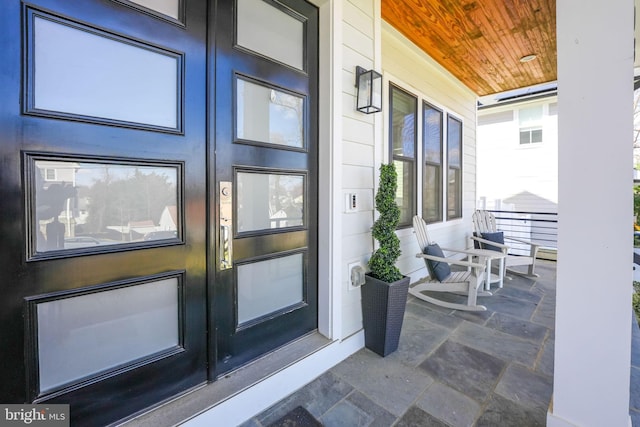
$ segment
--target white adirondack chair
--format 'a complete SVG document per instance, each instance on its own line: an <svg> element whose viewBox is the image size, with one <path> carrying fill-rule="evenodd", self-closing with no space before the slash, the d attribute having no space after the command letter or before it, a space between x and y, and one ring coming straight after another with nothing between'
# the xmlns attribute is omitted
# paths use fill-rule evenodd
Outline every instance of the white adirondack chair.
<svg viewBox="0 0 640 427"><path fill-rule="evenodd" d="M433 256L422 253L418 253L416 257L424 259L427 267L430 271L430 276L421 279L413 286L409 288L409 293L417 298L439 306L458 310L473 311L483 311L487 308L476 303L477 296L492 296L491 292L482 291L481 286L485 278L485 272L486 266L484 257L478 256L478 252L441 248L447 252L465 253L467 260L477 256L478 262L464 261L451 258ZM442 262L463 267L467 267L467 271L454 271L442 281L437 280L431 269L427 260ZM413 221L414 230L420 247L423 251L429 245L434 243L429 238L426 224L420 216L414 216ZM467 295L467 300L465 304L446 301L424 294L425 291L436 292L446 292Z"/></svg>
<svg viewBox="0 0 640 427"><path fill-rule="evenodd" d="M478 210L473 214L472 218L476 235L470 238L482 244L486 244L499 247L506 256L504 264L505 272L507 272L531 278L536 278L540 276L534 272L537 254L540 245L522 239L504 236L505 245L481 238L481 233L493 233L498 232L495 217L492 213L484 210ZM526 245L530 248L529 255L516 255L508 254L511 242L518 243ZM524 272L508 268L517 266L528 266L527 272Z"/></svg>

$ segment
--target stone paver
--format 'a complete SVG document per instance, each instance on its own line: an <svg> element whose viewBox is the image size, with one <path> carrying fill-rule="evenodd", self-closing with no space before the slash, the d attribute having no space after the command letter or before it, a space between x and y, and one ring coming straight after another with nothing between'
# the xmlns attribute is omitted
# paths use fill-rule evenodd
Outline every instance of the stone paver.
<svg viewBox="0 0 640 427"><path fill-rule="evenodd" d="M506 364L503 360L480 351L449 340L442 344L435 353L428 358L419 366L435 379L467 395L479 402L483 402L496 384Z"/></svg>
<svg viewBox="0 0 640 427"><path fill-rule="evenodd" d="M491 318L486 322L485 326L520 338L529 340L534 342L541 343L547 334L548 328L521 318L515 317L499 312L495 312Z"/></svg>
<svg viewBox="0 0 640 427"><path fill-rule="evenodd" d="M495 389L496 393L514 402L533 409L538 408L546 411L550 401L552 393L552 379L543 375L537 374L526 368L518 364L510 364L503 375Z"/></svg>
<svg viewBox="0 0 640 427"><path fill-rule="evenodd" d="M545 295L539 304L531 319L535 323L540 324L552 330L555 326L555 296L552 297L548 295Z"/></svg>
<svg viewBox="0 0 640 427"><path fill-rule="evenodd" d="M532 368L541 345L489 328L466 322L456 329L451 336L452 339L460 343L498 357L508 362L512 361L516 361Z"/></svg>
<svg viewBox="0 0 640 427"><path fill-rule="evenodd" d="M504 294L500 293L488 298L484 304L488 310L498 313L506 314L523 319L529 320L536 309L537 305L537 302L533 302L522 299L509 297Z"/></svg>
<svg viewBox="0 0 640 427"><path fill-rule="evenodd" d="M376 404L359 391L355 391L347 397L347 400L356 407L367 413L372 419L371 423L367 426L372 427L383 427L390 426L395 421L396 417L392 414L380 406Z"/></svg>
<svg viewBox="0 0 640 427"><path fill-rule="evenodd" d="M398 417L403 414L416 399L434 380L424 372L388 358L383 358L364 348L330 370L335 374L368 397L377 404Z"/></svg>
<svg viewBox="0 0 640 427"><path fill-rule="evenodd" d="M519 426L517 427L544 427L546 424L546 410L537 410L531 409L504 398L498 395L493 395L486 408L475 424L476 427Z"/></svg>
<svg viewBox="0 0 640 427"><path fill-rule="evenodd" d="M448 425L440 421L436 418L416 406L412 406L398 421L395 425L395 427L449 427Z"/></svg>
<svg viewBox="0 0 640 427"><path fill-rule="evenodd" d="M370 425L373 420L371 416L348 401L343 400L319 419L325 427L334 427L353 426Z"/></svg>
<svg viewBox="0 0 640 427"><path fill-rule="evenodd" d="M423 321L421 322L412 315L405 316L406 328L404 324L401 335L398 350L387 356L387 360L396 360L404 364L414 367L420 363L443 342L447 339L450 331L442 327L437 326L433 326ZM420 325L423 327L418 327L414 325Z"/></svg>
<svg viewBox="0 0 640 427"><path fill-rule="evenodd" d="M339 402L353 390L353 387L330 371L329 371L296 392L265 411L257 417L258 421L265 426L279 419L298 406L302 406L314 416L317 418L324 414L327 410Z"/></svg>
<svg viewBox="0 0 640 427"><path fill-rule="evenodd" d="M552 377L554 368L554 353L555 347L553 338L549 338L543 343L543 348L541 352L535 368L536 372Z"/></svg>
<svg viewBox="0 0 640 427"><path fill-rule="evenodd" d="M410 296L406 309L406 315L412 315L417 318L430 323L444 327L450 330L454 329L460 325L463 320L453 315L453 310L449 310L446 312L432 310L434 306L423 303L425 302Z"/></svg>
<svg viewBox="0 0 640 427"><path fill-rule="evenodd" d="M468 426L472 425L480 410L479 403L465 395L439 382L435 382L421 397L416 403L418 407L429 413L452 426L459 427Z"/></svg>
<svg viewBox="0 0 640 427"><path fill-rule="evenodd" d="M541 290L528 286L518 287L512 284L509 285L494 291L496 295L499 295L531 302L536 304L540 302L541 299L544 294Z"/></svg>

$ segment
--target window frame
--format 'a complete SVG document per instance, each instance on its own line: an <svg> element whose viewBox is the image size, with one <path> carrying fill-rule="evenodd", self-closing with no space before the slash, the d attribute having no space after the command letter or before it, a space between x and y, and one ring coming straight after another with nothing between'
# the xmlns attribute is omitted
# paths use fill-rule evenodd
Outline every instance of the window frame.
<svg viewBox="0 0 640 427"><path fill-rule="evenodd" d="M422 137L422 187L421 191L422 195L422 216L427 224L438 223L443 222L443 205L444 195L443 180L444 158L444 111L422 98L422 121L421 125ZM428 110L434 111L439 114L439 158L437 163L426 158L427 149L426 114ZM435 197L437 199L436 216L432 217L428 215L426 207L427 203L427 172L429 167L436 168Z"/></svg>
<svg viewBox="0 0 640 427"><path fill-rule="evenodd" d="M447 221L463 218L463 169L464 163L463 158L464 144L464 129L463 120L447 111L446 138L447 161L446 164L446 176L447 184L442 186L446 188L446 213L445 217ZM459 123L459 165L452 166L451 157L452 150L449 138L451 134L450 123L452 121ZM450 191L449 176L452 170L458 179L454 191ZM452 200L452 196L454 197L453 201L459 200L459 204L454 207L454 213L450 214L449 206Z"/></svg>
<svg viewBox="0 0 640 427"><path fill-rule="evenodd" d="M544 142L544 134L543 123L545 115L545 105L531 105L517 109L518 137L518 142L520 147L527 147L536 144L540 144ZM522 112L526 110L532 110L535 109L539 109L540 113L540 118L533 123L534 125L523 126L521 119ZM536 131L540 131L540 141L533 141L533 136ZM522 136L526 133L528 137L528 142L522 142Z"/></svg>
<svg viewBox="0 0 640 427"><path fill-rule="evenodd" d="M408 218L403 221L402 214L397 229L407 228L412 227L412 218L417 212L417 189L417 164L418 142L419 100L418 96L394 83L390 82L388 94L389 100L389 112L388 145L390 162L394 163L399 162L410 166L410 176L408 181L411 184L407 201L403 196L402 201L408 202L408 206L403 204L399 206L401 211L409 212ZM413 156L401 155L396 155L394 152L393 99L394 91L412 98L414 119L413 128ZM396 168L399 176L398 182L404 178Z"/></svg>
<svg viewBox="0 0 640 427"><path fill-rule="evenodd" d="M424 115L427 107L440 112L441 116L440 154L441 162L437 173L439 181L437 197L440 205L438 209L438 218L433 217L427 223L437 227L455 224L463 220L464 216L465 197L464 166L465 138L464 125L466 117L423 93L401 79L389 75L385 77L385 92L390 111L388 115L384 118L387 156L384 161L390 163L408 158L393 154L393 94L395 89L416 99L416 119L414 124L415 138L414 152L415 156L411 158L413 195L411 199L412 207L412 216L420 214L424 217L425 211L427 156L425 144L425 119ZM453 215L448 212L448 203L450 195L448 182L449 170L448 116L452 118L459 124L459 158L460 166L452 169L457 171L458 183L455 192L455 199L459 202L456 210ZM398 231L412 227L412 221L405 217L405 222L401 223L396 227Z"/></svg>

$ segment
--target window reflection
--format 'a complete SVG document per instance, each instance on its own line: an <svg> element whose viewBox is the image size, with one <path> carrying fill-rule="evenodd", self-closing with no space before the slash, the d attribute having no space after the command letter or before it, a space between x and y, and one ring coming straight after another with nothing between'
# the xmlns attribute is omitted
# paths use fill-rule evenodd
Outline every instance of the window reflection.
<svg viewBox="0 0 640 427"><path fill-rule="evenodd" d="M167 239L176 239L179 222L178 213L177 168L171 167L91 163L64 161L36 160L33 181L35 186L34 231L36 235L36 252L45 252L79 248L99 248L103 246Z"/></svg>
<svg viewBox="0 0 640 427"><path fill-rule="evenodd" d="M304 98L249 82L242 79L237 79L237 99L236 130L237 138L240 139L299 148L304 148L304 140L303 136L304 130Z"/></svg>
<svg viewBox="0 0 640 427"><path fill-rule="evenodd" d="M438 222L442 220L443 189L442 184L443 142L443 112L423 101L423 153L424 157L423 172L423 209L422 213L423 219L429 223Z"/></svg>
<svg viewBox="0 0 640 427"><path fill-rule="evenodd" d="M238 220L238 232L244 232L260 230L292 227L304 225L304 176L294 175L251 173L242 172L237 174L238 192L237 216Z"/></svg>

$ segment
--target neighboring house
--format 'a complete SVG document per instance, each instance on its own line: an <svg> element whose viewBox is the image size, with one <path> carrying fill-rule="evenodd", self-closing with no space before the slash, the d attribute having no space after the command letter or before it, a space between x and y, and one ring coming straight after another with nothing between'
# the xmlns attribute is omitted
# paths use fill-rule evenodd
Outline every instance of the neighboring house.
<svg viewBox="0 0 640 427"><path fill-rule="evenodd" d="M557 88L555 84L547 84L524 91L505 93L499 96L482 98L478 111L478 123L477 146L478 168L476 187L478 194L477 208L502 211L496 214L502 229L515 237L534 241L547 248L540 253L541 257L554 259L557 240L558 182L558 115ZM528 247L515 248L513 253L524 254L528 252Z"/></svg>
<svg viewBox="0 0 640 427"><path fill-rule="evenodd" d="M177 205L171 205L165 207L160 217L159 222L159 230L165 230L172 231L177 230L178 219L177 212Z"/></svg>
<svg viewBox="0 0 640 427"><path fill-rule="evenodd" d="M507 210L526 212L557 212L558 204L558 114L557 92L554 88L521 97L479 106L478 112L478 126L477 143L478 169L477 180L478 204L489 209L501 209L508 205Z"/></svg>
<svg viewBox="0 0 640 427"><path fill-rule="evenodd" d="M398 267L414 281L426 273L409 221L417 213L428 221L432 238L447 247L467 247L477 198L477 92L461 82L473 57L460 58L458 78L439 64L448 58L429 56L409 40L403 30L440 31L438 42L455 55L461 38L483 41L475 23L486 4L455 2L461 25L432 19L428 25L411 24L420 10L407 9L405 26L393 27L382 18L381 0L218 0L83 0L82 6L63 0L4 1L0 22L2 72L0 76L1 227L0 403L70 403L73 425L108 425L185 395L212 403L207 412L180 414L204 425L238 425L364 347L360 290L350 285L350 266L366 263L374 247L371 235L379 164L393 162L399 167L402 222L397 231L403 252ZM561 221L556 320L554 394L547 425L623 425L628 419L630 332L630 205L625 142L633 123L626 116L633 62L633 7L625 2L594 0L585 8L558 1L559 100L558 197ZM38 246L39 208L59 214L72 192L55 194L51 205L36 203L44 193L37 168L48 162L82 166L83 172L96 174L105 190L91 192L87 222L100 230L122 217L121 224L153 218L167 206L177 206L175 237L46 250ZM366 115L356 111L355 66L383 73L382 113ZM495 70L506 57L484 58L483 46L474 45L475 67ZM523 3L509 6L556 23L550 1L544 11ZM517 81L528 82L533 70L523 65ZM481 89L498 92L496 80ZM555 33L539 43L555 45ZM512 179L505 171L502 184Z"/></svg>

